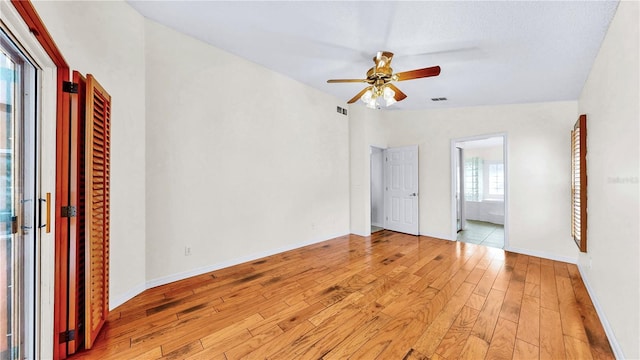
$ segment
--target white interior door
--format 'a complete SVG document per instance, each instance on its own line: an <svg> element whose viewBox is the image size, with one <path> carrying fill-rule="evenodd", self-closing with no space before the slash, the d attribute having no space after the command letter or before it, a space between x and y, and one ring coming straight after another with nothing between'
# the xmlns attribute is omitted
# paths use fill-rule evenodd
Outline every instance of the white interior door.
<svg viewBox="0 0 640 360"><path fill-rule="evenodd" d="M415 235L419 235L418 216L418 145L385 149L385 228L391 230Z"/></svg>

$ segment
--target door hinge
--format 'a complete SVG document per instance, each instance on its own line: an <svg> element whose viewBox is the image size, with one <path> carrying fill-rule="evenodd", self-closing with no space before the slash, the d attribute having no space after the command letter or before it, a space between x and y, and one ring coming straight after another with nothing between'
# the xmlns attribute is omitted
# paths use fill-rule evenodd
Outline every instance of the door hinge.
<svg viewBox="0 0 640 360"><path fill-rule="evenodd" d="M11 234L16 234L18 231L18 218L17 216L13 216L12 218L11 216Z"/></svg>
<svg viewBox="0 0 640 360"><path fill-rule="evenodd" d="M63 92L71 93L73 94L77 94L78 92L78 85L77 83L69 82L65 81L64 83L63 81Z"/></svg>
<svg viewBox="0 0 640 360"><path fill-rule="evenodd" d="M61 332L59 335L59 343L64 343L75 340L75 330L67 330L69 331Z"/></svg>
<svg viewBox="0 0 640 360"><path fill-rule="evenodd" d="M77 210L76 206L64 206L62 207L61 208L61 217L73 217L77 216Z"/></svg>

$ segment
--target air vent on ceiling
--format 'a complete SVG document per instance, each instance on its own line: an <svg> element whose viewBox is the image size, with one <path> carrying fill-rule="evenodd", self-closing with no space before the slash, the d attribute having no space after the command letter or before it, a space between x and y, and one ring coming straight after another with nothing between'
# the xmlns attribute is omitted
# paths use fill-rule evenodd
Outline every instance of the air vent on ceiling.
<svg viewBox="0 0 640 360"><path fill-rule="evenodd" d="M441 97L437 98L431 98L432 101L445 101L449 100L445 97Z"/></svg>

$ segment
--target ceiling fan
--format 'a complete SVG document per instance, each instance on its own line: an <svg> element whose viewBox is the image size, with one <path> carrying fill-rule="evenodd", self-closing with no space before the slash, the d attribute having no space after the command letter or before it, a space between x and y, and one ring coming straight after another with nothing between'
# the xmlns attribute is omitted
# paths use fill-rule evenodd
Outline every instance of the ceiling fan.
<svg viewBox="0 0 640 360"><path fill-rule="evenodd" d="M391 83L393 81L402 81L440 75L440 67L436 66L397 73L394 74L390 65L394 53L386 51L379 51L373 59L375 66L368 70L366 79L334 79L326 81L329 83L339 83L362 82L370 84L350 100L347 102L350 104L355 102L360 99L367 104L367 107L375 109L381 105L388 106L398 101L403 100L408 96Z"/></svg>

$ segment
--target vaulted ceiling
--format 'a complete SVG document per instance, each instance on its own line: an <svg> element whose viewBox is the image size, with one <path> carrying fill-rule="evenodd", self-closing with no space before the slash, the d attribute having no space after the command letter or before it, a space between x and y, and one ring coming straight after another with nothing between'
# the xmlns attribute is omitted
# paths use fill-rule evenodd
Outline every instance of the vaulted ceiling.
<svg viewBox="0 0 640 360"><path fill-rule="evenodd" d="M386 50L395 53L391 67L397 72L438 65L442 68L440 76L395 83L408 96L406 100L392 105L389 109L418 109L571 100L578 98L617 6L618 1L442 1L343 1L127 1L146 17L335 96L346 102L364 87L362 83L327 84L325 80L335 78L364 78L377 51ZM219 82L234 81L221 73ZM430 99L442 97L448 100L435 102ZM255 84L268 90L269 84Z"/></svg>

